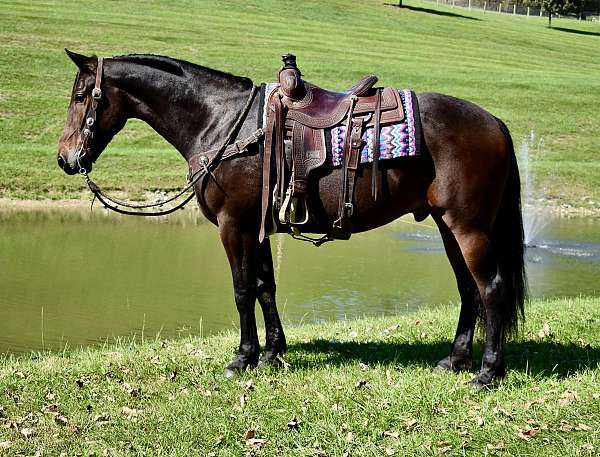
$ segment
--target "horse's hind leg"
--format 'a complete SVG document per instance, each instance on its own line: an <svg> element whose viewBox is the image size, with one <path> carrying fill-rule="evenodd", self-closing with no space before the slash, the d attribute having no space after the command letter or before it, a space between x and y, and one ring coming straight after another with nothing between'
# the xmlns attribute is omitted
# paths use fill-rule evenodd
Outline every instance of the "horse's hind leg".
<svg viewBox="0 0 600 457"><path fill-rule="evenodd" d="M486 338L481 368L479 374L473 381L473 385L479 387L488 385L496 378L504 377L505 373L503 350L505 319L503 315L503 308L505 300L505 284L498 265L497 255L494 251L489 234L477 228L448 224L460 247L465 263L477 287L485 312L485 322ZM443 217L447 222L447 214Z"/></svg>
<svg viewBox="0 0 600 457"><path fill-rule="evenodd" d="M280 364L278 356L287 350L286 340L276 305L275 295L276 289L272 256L270 243L269 239L265 239L259 246L257 276L257 294L258 300L261 306L264 318L266 335L266 343L264 352L259 361L259 365L267 364L276 365Z"/></svg>
<svg viewBox="0 0 600 457"><path fill-rule="evenodd" d="M451 231L438 213L432 211L432 216L439 228L447 255L456 277L459 292L461 300L461 308L457 327L450 354L438 362L437 368L459 372L472 370L472 344L474 331L480 299L479 292L463 257L460 247Z"/></svg>
<svg viewBox="0 0 600 457"><path fill-rule="evenodd" d="M220 236L226 252L231 267L236 305L240 318L240 345L234 358L225 370L225 377L231 377L245 368L257 365L260 350L255 317L255 306L257 295L256 261L258 246L257 234L240 231L238 220L219 220Z"/></svg>

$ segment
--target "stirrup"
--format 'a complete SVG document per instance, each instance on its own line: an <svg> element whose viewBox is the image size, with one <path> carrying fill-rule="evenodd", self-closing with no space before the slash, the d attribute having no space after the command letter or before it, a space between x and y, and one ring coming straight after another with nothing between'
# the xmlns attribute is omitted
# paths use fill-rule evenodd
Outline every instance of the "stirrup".
<svg viewBox="0 0 600 457"><path fill-rule="evenodd" d="M309 220L309 213L307 204L305 198L292 197L292 189L290 185L287 190L285 199L279 212L279 222L283 225L300 226L306 224ZM296 218L302 201L304 204L304 219L299 221Z"/></svg>

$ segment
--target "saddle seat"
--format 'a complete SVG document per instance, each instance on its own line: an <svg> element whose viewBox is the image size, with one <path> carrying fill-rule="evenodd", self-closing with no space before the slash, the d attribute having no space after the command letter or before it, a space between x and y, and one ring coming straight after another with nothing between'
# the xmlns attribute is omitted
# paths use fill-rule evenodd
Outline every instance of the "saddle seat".
<svg viewBox="0 0 600 457"><path fill-rule="evenodd" d="M289 97L282 97L282 104L287 108L286 125L290 126L293 122L297 122L307 127L318 129L322 129L334 127L342 122L352 107L352 116L365 115L375 112L378 94L377 90L372 87L379 79L374 75L367 75L346 92L336 92L321 88L308 82L303 82L305 87L305 96L297 101ZM389 113L390 110L397 110L399 99L397 91L391 88L383 88L381 92L381 109L382 115L381 122L388 122L398 117L398 112ZM366 127L373 126L373 119L367 119Z"/></svg>

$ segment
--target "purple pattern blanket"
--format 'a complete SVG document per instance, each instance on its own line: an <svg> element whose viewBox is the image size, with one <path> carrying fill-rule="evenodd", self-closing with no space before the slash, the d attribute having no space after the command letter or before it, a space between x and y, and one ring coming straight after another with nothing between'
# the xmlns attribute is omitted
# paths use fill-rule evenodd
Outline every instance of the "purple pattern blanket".
<svg viewBox="0 0 600 457"><path fill-rule="evenodd" d="M399 90L405 115L404 123L395 124L382 126L380 131L379 146L381 160L419 155L418 146L418 130L416 125L419 121L416 117L415 100L413 100L414 93L409 90ZM346 134L346 126L340 125L329 130L330 142L327 146L329 159L332 166L342 166L344 145ZM361 151L361 163L368 163L373 161L373 132L374 128L367 128L363 134L363 147ZM276 85L277 84L266 84L265 100ZM263 125L266 121L266 112L263 114Z"/></svg>

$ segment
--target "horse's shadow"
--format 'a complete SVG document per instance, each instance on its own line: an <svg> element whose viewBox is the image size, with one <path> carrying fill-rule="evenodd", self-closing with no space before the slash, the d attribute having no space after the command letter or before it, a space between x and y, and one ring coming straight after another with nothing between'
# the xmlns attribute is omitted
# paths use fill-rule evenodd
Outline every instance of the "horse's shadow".
<svg viewBox="0 0 600 457"><path fill-rule="evenodd" d="M366 364L377 364L385 366L418 365L434 367L437 361L449 354L450 342L409 343L380 341L371 343L328 341L321 338L307 342L294 342L289 344L288 355L294 359L292 364L296 369L311 368L328 365L343 365L356 361ZM525 340L507 343L505 347L505 361L509 369L524 372L536 376L565 378L588 368L596 368L600 362L600 348L589 346L585 347L571 343L563 343L548 341ZM474 369L477 369L481 355L481 345L475 344Z"/></svg>

